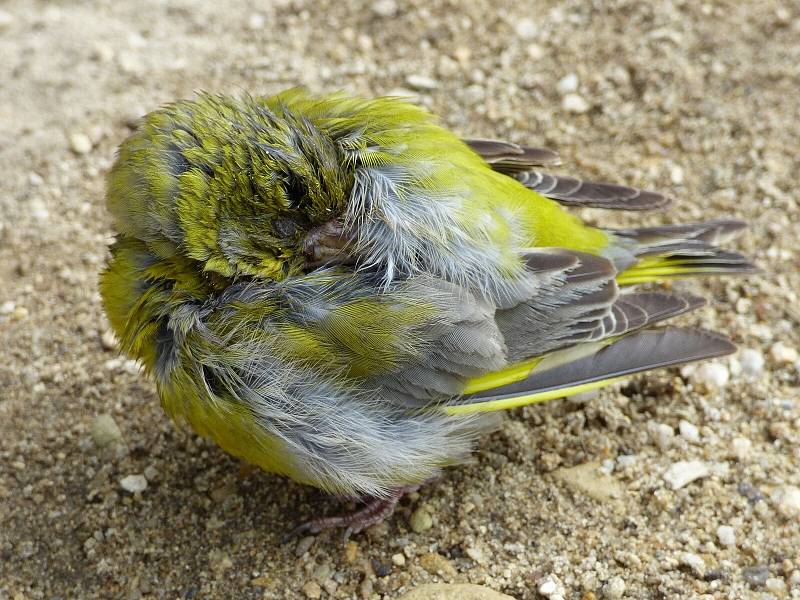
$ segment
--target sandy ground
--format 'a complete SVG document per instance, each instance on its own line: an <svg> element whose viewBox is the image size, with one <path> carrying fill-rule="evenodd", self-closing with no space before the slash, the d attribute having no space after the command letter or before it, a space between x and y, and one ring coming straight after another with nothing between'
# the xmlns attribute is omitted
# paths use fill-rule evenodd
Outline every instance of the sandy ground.
<svg viewBox="0 0 800 600"><path fill-rule="evenodd" d="M800 130L800 5L789 1L532 2L355 0L255 2L63 1L5 0L0 6L0 499L0 598L396 598L416 585L436 581L477 583L517 598L800 598L800 409L798 364L800 216L796 197ZM740 244L766 271L756 278L681 284L711 299L713 305L686 320L727 331L747 351L707 369L660 372L589 399L564 400L512 412L502 430L485 440L471 465L449 470L444 479L406 500L394 518L345 544L336 532L282 544L281 535L296 522L340 507L316 491L246 468L206 441L174 428L162 413L151 384L115 352L95 288L112 230L103 206L104 178L117 146L141 113L199 89L267 94L295 84L373 94L406 90L458 132L545 144L559 149L574 173L664 189L677 199L668 214L628 216L586 210L584 217L614 225L738 216L753 225ZM694 482L675 482L674 475L698 475Z"/></svg>

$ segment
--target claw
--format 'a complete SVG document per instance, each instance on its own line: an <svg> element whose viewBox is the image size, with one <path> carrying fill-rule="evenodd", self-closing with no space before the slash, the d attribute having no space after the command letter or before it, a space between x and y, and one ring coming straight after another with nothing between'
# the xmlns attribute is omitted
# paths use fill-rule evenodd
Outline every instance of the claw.
<svg viewBox="0 0 800 600"><path fill-rule="evenodd" d="M396 489L385 497L367 497L363 499L364 506L357 510L343 515L313 519L294 528L283 538L285 543L305 533L316 534L329 529L344 527L344 541L348 540L352 534L356 534L373 525L382 522L393 514L399 502L405 494L416 491L420 486L414 485Z"/></svg>

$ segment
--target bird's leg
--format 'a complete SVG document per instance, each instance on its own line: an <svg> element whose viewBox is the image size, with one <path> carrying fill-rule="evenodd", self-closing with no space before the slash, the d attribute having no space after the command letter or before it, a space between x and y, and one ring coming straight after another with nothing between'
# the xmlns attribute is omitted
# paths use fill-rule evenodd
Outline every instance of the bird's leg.
<svg viewBox="0 0 800 600"><path fill-rule="evenodd" d="M328 529L345 528L344 537L346 541L352 534L360 532L374 524L380 523L393 514L399 501L406 494L411 493L419 489L420 485L411 485L392 490L386 497L367 497L362 499L363 507L350 513L343 515L313 519L297 527L288 534L287 540L304 533L315 534Z"/></svg>

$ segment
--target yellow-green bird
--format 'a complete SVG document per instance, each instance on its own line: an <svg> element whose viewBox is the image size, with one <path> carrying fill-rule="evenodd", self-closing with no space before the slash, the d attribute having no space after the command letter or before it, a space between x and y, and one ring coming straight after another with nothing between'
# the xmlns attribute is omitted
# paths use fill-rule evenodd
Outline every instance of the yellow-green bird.
<svg viewBox="0 0 800 600"><path fill-rule="evenodd" d="M735 348L724 336L695 328L652 327L659 322L702 305L700 299L658 292L622 291L633 284L686 276L753 272L753 266L741 255L719 249L716 245L744 227L740 221L724 220L695 224L618 230L589 227L564 208L576 205L636 211L666 206L665 196L618 185L585 182L536 170L559 162L556 152L490 140L461 140L425 111L399 98L365 98L292 90L273 96L236 98L208 93L152 111L122 145L109 177L107 200L118 234L100 284L107 315L125 353L141 361L155 381L165 412L249 463L334 494L365 499L364 509L350 515L312 521L304 529L315 531L339 525L356 532L390 514L402 494L469 456L478 437L496 423L496 411L591 390L638 372L727 354Z"/></svg>

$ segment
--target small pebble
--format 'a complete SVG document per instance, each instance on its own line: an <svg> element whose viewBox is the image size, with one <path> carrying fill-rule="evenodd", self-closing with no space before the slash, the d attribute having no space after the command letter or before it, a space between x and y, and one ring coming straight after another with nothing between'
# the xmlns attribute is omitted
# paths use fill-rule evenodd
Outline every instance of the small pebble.
<svg viewBox="0 0 800 600"><path fill-rule="evenodd" d="M665 424L653 422L648 422L648 428L657 446L663 451L667 450L672 444L674 437L674 432L673 428Z"/></svg>
<svg viewBox="0 0 800 600"><path fill-rule="evenodd" d="M92 143L89 137L82 133L74 133L69 136L69 142L70 148L75 154L82 155L89 153L92 149Z"/></svg>
<svg viewBox="0 0 800 600"><path fill-rule="evenodd" d="M556 86L557 91L563 96L567 94L576 92L580 83L578 77L575 73L570 73L559 80Z"/></svg>
<svg viewBox="0 0 800 600"><path fill-rule="evenodd" d="M303 592L308 599L315 600L321 598L322 591L320 586L314 581L309 581L304 584L302 588Z"/></svg>
<svg viewBox="0 0 800 600"><path fill-rule="evenodd" d="M354 540L349 540L345 546L344 554L345 562L349 564L353 564L355 562L358 555L358 545Z"/></svg>
<svg viewBox="0 0 800 600"><path fill-rule="evenodd" d="M722 545L730 547L736 545L736 535L735 530L732 526L722 525L717 528L716 532L719 541Z"/></svg>
<svg viewBox="0 0 800 600"><path fill-rule="evenodd" d="M117 345L116 335L110 330L105 330L101 336L101 344L104 350L110 351L116 349Z"/></svg>
<svg viewBox="0 0 800 600"><path fill-rule="evenodd" d="M514 26L517 34L521 39L528 40L534 39L538 34L539 29L533 19L527 18L523 18L518 20L517 20Z"/></svg>
<svg viewBox="0 0 800 600"><path fill-rule="evenodd" d="M595 399L599 396L599 390L589 390L591 391L582 392L568 397L567 400L574 404L583 404L591 401Z"/></svg>
<svg viewBox="0 0 800 600"><path fill-rule="evenodd" d="M575 114L580 114L588 112L591 107L587 101L580 95L576 93L570 93L565 95L562 101L562 108L567 112Z"/></svg>
<svg viewBox="0 0 800 600"><path fill-rule="evenodd" d="M148 486L147 479L142 475L136 474L134 475L128 475L120 480L120 486L126 491L130 493L135 493L144 491Z"/></svg>
<svg viewBox="0 0 800 600"><path fill-rule="evenodd" d="M769 577L769 566L762 564L760 565L756 565L752 567L748 567L742 570L742 577L751 585L755 587L763 587Z"/></svg>
<svg viewBox="0 0 800 600"><path fill-rule="evenodd" d="M704 575L706 566L704 560L696 554L689 552L682 552L679 556L679 563L684 566L688 567L693 571L695 575L702 578Z"/></svg>
<svg viewBox="0 0 800 600"><path fill-rule="evenodd" d="M410 86L413 89L424 91L429 91L437 89L439 85L438 81L430 77L417 74L411 74L406 79L406 84Z"/></svg>
<svg viewBox="0 0 800 600"><path fill-rule="evenodd" d="M409 523L413 531L417 533L420 533L431 528L433 524L432 517L427 508L423 506L416 509L412 514L410 518Z"/></svg>
<svg viewBox="0 0 800 600"><path fill-rule="evenodd" d="M784 517L788 519L800 517L800 488L792 485L780 486L772 492L771 499L779 513Z"/></svg>
<svg viewBox="0 0 800 600"><path fill-rule="evenodd" d="M603 597L612 600L617 600L623 597L626 589L625 581L620 576L616 576L611 578L603 588Z"/></svg>
<svg viewBox="0 0 800 600"><path fill-rule="evenodd" d="M230 570L233 566L233 562L229 556L220 550L212 550L209 554L209 565L212 571L219 577L226 571Z"/></svg>
<svg viewBox="0 0 800 600"><path fill-rule="evenodd" d="M704 363L695 370L693 376L694 381L709 388L722 388L728 383L730 376L729 369L724 365L720 363Z"/></svg>
<svg viewBox="0 0 800 600"><path fill-rule="evenodd" d="M777 342L770 350L770 355L775 362L779 364L788 364L797 362L798 358L798 351L794 348L786 345L782 342Z"/></svg>
<svg viewBox="0 0 800 600"><path fill-rule="evenodd" d="M10 13L4 10L0 10L0 31L4 30L8 28L13 24L14 20L14 16Z"/></svg>
<svg viewBox="0 0 800 600"><path fill-rule="evenodd" d="M739 437L732 439L731 446L731 453L734 458L741 462L745 461L748 457L752 446L752 441L746 438Z"/></svg>
<svg viewBox="0 0 800 600"><path fill-rule="evenodd" d="M776 577L771 577L766 580L765 584L765 588L770 592L775 595L779 597L783 597L786 593L786 584L782 578Z"/></svg>
<svg viewBox="0 0 800 600"><path fill-rule="evenodd" d="M529 44L526 49L526 53L528 57L534 60L539 60L543 58L545 53L544 49L541 45L537 44Z"/></svg>
<svg viewBox="0 0 800 600"><path fill-rule="evenodd" d="M476 547L469 547L466 551L467 556L479 564L486 564L488 561L486 556L484 552L480 548Z"/></svg>
<svg viewBox="0 0 800 600"><path fill-rule="evenodd" d="M702 461L696 460L691 461L680 461L671 465L663 475L664 479L673 490L677 490L698 479L709 476L712 472L708 464Z"/></svg>
<svg viewBox="0 0 800 600"><path fill-rule="evenodd" d="M95 419L91 427L91 434L92 440L96 446L102 448L112 444L121 442L123 438L122 433L119 427L112 416L108 414L100 414Z"/></svg>
<svg viewBox="0 0 800 600"><path fill-rule="evenodd" d="M401 567L405 565L406 559L403 553L397 553L393 555L392 555L391 559L393 564L396 566Z"/></svg>
<svg viewBox="0 0 800 600"><path fill-rule="evenodd" d="M377 15L383 17L393 17L397 12L398 8L395 0L378 0L372 4L371 9Z"/></svg>
<svg viewBox="0 0 800 600"><path fill-rule="evenodd" d="M800 589L800 569L792 571L789 577L789 584L793 589L795 588Z"/></svg>
<svg viewBox="0 0 800 600"><path fill-rule="evenodd" d="M419 562L420 565L424 570L433 575L439 574L450 577L454 576L457 572L455 568L449 560L437 553L429 553L420 557Z"/></svg>
<svg viewBox="0 0 800 600"><path fill-rule="evenodd" d="M681 185L684 181L684 171L682 167L678 165L673 165L670 170L670 178L671 182L675 185Z"/></svg>
<svg viewBox="0 0 800 600"><path fill-rule="evenodd" d="M699 443L700 439L699 430L696 426L689 422L682 419L679 423L679 431L681 436L689 442L694 443Z"/></svg>
<svg viewBox="0 0 800 600"><path fill-rule="evenodd" d="M550 597L556 593L557 593L557 584L552 579L548 577L544 582L539 585L538 591L542 596Z"/></svg>
<svg viewBox="0 0 800 600"><path fill-rule="evenodd" d="M311 547L314 543L316 538L313 536L305 536L298 541L295 550L295 555L299 557L303 556Z"/></svg>
<svg viewBox="0 0 800 600"><path fill-rule="evenodd" d="M611 459L606 459L601 462L599 469L603 474L610 475L614 470L616 466L616 462Z"/></svg>
<svg viewBox="0 0 800 600"><path fill-rule="evenodd" d="M266 23L265 17L261 14L258 13L254 13L249 16L247 23L247 28L251 30L259 30L263 29Z"/></svg>
<svg viewBox="0 0 800 600"><path fill-rule="evenodd" d="M750 348L747 348L740 351L738 358L741 366L742 372L747 376L755 377L760 375L763 372L765 361L763 354L758 350Z"/></svg>

